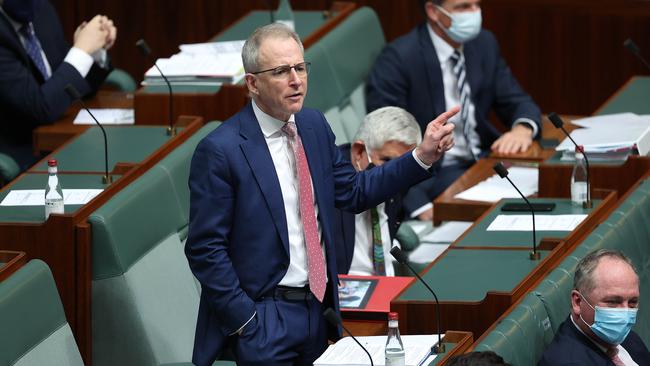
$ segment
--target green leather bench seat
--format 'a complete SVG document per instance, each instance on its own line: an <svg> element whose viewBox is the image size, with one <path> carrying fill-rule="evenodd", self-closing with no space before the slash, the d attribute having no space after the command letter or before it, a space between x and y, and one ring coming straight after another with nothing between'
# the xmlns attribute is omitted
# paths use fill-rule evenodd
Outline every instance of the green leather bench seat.
<svg viewBox="0 0 650 366"><path fill-rule="evenodd" d="M67 322L61 301L49 267L41 260L36 259L29 262L6 279L0 283L0 365L28 366L33 365L84 365L70 327Z"/></svg>
<svg viewBox="0 0 650 366"><path fill-rule="evenodd" d="M313 63L309 78L309 91L304 105L323 111L335 134L337 145L351 142L366 114L365 101L365 81L377 57L385 44L385 38L378 18L375 12L367 7L363 7L354 12L339 25L306 51L305 59Z"/></svg>
<svg viewBox="0 0 650 366"><path fill-rule="evenodd" d="M532 291L505 317L475 347L475 351L491 350L503 356L506 362L516 365L531 365L536 364L546 346L551 342L554 333L570 313L570 295L573 285L573 276L577 262L591 251L603 248L618 249L625 253L634 263L639 273L641 294L640 303L650 302L650 262L650 179L646 179L622 202L618 208L581 243ZM650 343L650 311L641 306L634 329L646 343ZM527 311L536 300L542 304L544 308L537 308L537 317L523 317L521 313ZM540 330L538 320L548 318L547 328ZM530 343L528 337L534 337L537 342ZM527 329L535 332L524 333Z"/></svg>
<svg viewBox="0 0 650 366"><path fill-rule="evenodd" d="M155 365L190 361L192 352L200 291L190 270L184 253L182 240L179 234L188 224L188 204L189 196L187 183L190 161L197 143L219 123L212 123L205 126L168 156L112 198L88 218L92 226L93 280L92 288L93 304L93 361L95 365Z"/></svg>

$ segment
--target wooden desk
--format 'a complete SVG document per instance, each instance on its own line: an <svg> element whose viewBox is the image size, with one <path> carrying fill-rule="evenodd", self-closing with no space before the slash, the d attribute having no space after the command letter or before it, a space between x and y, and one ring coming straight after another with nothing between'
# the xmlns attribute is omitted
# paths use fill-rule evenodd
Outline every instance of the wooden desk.
<svg viewBox="0 0 650 366"><path fill-rule="evenodd" d="M456 356L461 355L467 352L473 343L473 336L471 332L449 330L444 334L443 342L446 347L446 351L437 357L430 365L444 365L452 358Z"/></svg>
<svg viewBox="0 0 650 366"><path fill-rule="evenodd" d="M205 121L218 120L225 120L233 115L248 103L248 92L244 83L202 88L188 86L190 87L173 86L173 104L174 116L185 114L204 116ZM166 87L145 87L139 89L135 95L135 117L139 124L155 124L168 119L169 101L169 95ZM306 50L340 23L357 8L355 3L344 1L335 1L329 11L323 12L310 12L321 14L327 19L318 27L311 31L307 30L308 34L300 34L300 29L296 29L303 39L303 44ZM268 22L268 10L250 12L212 39L218 41L235 40L245 38L256 28ZM299 23L300 11L295 11L296 23ZM249 19L257 19L246 25L242 25Z"/></svg>
<svg viewBox="0 0 650 366"><path fill-rule="evenodd" d="M529 291L542 278L595 227L603 221L615 206L617 199L615 192L600 192L594 196L600 199L593 209L584 211L580 207L575 210L589 213L588 218L572 232L552 233L554 238L544 239L544 233L539 233L541 261L532 261L527 257L530 250L530 232L521 233L503 232L486 232L485 228L493 216L498 214L503 201L495 205L487 212L459 239L420 274L437 293L440 302L441 330L462 329L470 331L479 337L504 312L515 302ZM436 306L430 295L418 281L410 286L391 302L391 310L400 313L400 330L405 334L424 334L436 331ZM469 239L470 235L486 240L478 242ZM476 229L484 234L475 233Z"/></svg>
<svg viewBox="0 0 650 366"><path fill-rule="evenodd" d="M62 145L70 139L85 131L90 127L96 125L74 125L73 122L82 105L78 102L72 105L66 112L62 118L52 124L37 127L33 132L33 138L34 154L37 155L53 151ZM106 91L100 90L94 97L85 102L89 108L133 108L133 94L113 91Z"/></svg>
<svg viewBox="0 0 650 366"><path fill-rule="evenodd" d="M24 252L12 251L0 250L0 283L7 278L27 262L26 258L26 254Z"/></svg>
<svg viewBox="0 0 650 366"><path fill-rule="evenodd" d="M53 214L47 221L43 221L43 206L17 207L0 207L0 236L2 240L0 248L5 249L23 251L27 253L27 259L39 258L46 262L52 271L68 320L86 365L90 365L92 352L91 327L91 233L90 226L86 221L89 215L113 196L148 170L171 151L187 139L203 125L201 117L184 117L179 120L179 124L184 126L176 136L169 137L150 154L142 160L124 165L129 167L120 172L115 172L114 182L108 186L101 183L101 172L85 171L59 171L59 178L64 188L104 188L103 192L83 206L66 205L64 214ZM0 191L0 200L12 189L43 189L47 178L44 172L31 171L24 173ZM84 138L83 133L55 151L53 155L62 154L79 139ZM165 134L165 127L160 125L158 133ZM49 158L45 157L37 166L42 164Z"/></svg>

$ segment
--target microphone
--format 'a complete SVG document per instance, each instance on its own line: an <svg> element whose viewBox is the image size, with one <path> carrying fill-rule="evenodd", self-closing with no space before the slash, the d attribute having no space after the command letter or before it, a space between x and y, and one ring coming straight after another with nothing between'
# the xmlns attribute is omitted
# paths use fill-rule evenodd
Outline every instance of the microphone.
<svg viewBox="0 0 650 366"><path fill-rule="evenodd" d="M328 322L332 325L336 327L341 326L351 337L364 351L368 356L370 360L370 366L374 366L374 364L371 356L367 350L354 336L343 324L342 320L338 314L333 309L328 307L323 314Z"/></svg>
<svg viewBox="0 0 650 366"><path fill-rule="evenodd" d="M431 348L431 354L440 354L445 352L445 346L442 342L441 330L440 309L440 305L437 297L435 293L429 286L421 277L412 267L408 262L407 256L403 253L399 247L395 246L390 250L391 255L401 264L405 264L408 268L417 278L428 290L433 296L435 300L436 304L437 326L438 339L438 343Z"/></svg>
<svg viewBox="0 0 650 366"><path fill-rule="evenodd" d="M103 184L107 184L112 183L112 178L108 172L108 157L107 140L107 136L104 128L95 117L87 107L83 101L81 95L75 87L71 84L67 84L64 89L67 94L74 100L79 101L82 107L91 117L97 125L101 130L103 135L104 143L105 170L105 174L102 178Z"/></svg>
<svg viewBox="0 0 650 366"><path fill-rule="evenodd" d="M530 260L539 260L541 257L540 253L537 250L536 236L535 219L534 210L533 206L525 196L511 180L508 176L508 170L499 162L493 166L494 171L502 178L507 179L510 183L529 206L532 217L532 224L533 228L532 232L533 238L533 250L530 254Z"/></svg>
<svg viewBox="0 0 650 366"><path fill-rule="evenodd" d="M588 158L583 146L577 144L563 126L563 122L561 118L555 112L551 112L548 116L549 119L555 127L561 129L564 133L581 153L582 153L584 157L587 170L587 200L583 204L583 208L592 208L591 192L590 173L589 163Z"/></svg>
<svg viewBox="0 0 650 366"><path fill-rule="evenodd" d="M650 65L646 59L640 54L640 49L632 39L629 38L624 41L623 45L642 62L645 66L647 68L650 70Z"/></svg>
<svg viewBox="0 0 650 366"><path fill-rule="evenodd" d="M176 135L176 130L174 126L173 119L173 94L171 85L167 78L162 71L158 66L154 59L154 66L159 72L166 84L168 88L169 98L169 126L167 130L168 135L172 136ZM151 53L151 50L147 43L142 38L136 42L136 46L145 57L150 57Z"/></svg>

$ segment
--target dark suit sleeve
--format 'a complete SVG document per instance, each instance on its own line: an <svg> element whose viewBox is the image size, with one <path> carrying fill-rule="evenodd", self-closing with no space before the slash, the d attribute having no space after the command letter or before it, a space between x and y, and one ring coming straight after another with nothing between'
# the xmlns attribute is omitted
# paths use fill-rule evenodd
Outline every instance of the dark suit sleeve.
<svg viewBox="0 0 650 366"><path fill-rule="evenodd" d="M370 112L382 107L389 106L396 106L407 110L408 104L407 98L408 94L407 76L403 68L404 62L401 58L399 53L395 47L388 45L382 51L376 60L369 76L366 88L366 103L367 111Z"/></svg>
<svg viewBox="0 0 650 366"><path fill-rule="evenodd" d="M254 314L255 304L242 289L228 253L230 243L229 238L234 216L235 191L224 152L212 142L206 139L199 144L192 160L189 180L190 192L190 228L185 250L192 271L202 286L203 295L209 302L225 335L235 332Z"/></svg>
<svg viewBox="0 0 650 366"><path fill-rule="evenodd" d="M495 64L495 68L492 73L495 85L495 99L493 105L494 109L501 121L512 127L516 120L522 118L526 118L534 121L538 128L537 138L541 136L541 114L539 108L528 94L523 89L519 84L501 55L498 43L492 34L489 34L491 42L496 51L497 62Z"/></svg>

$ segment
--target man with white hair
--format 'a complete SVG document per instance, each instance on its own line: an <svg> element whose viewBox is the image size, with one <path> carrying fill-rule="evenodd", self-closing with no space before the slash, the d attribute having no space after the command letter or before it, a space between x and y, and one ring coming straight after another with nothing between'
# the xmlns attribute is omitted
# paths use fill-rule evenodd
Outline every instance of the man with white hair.
<svg viewBox="0 0 650 366"><path fill-rule="evenodd" d="M589 254L578 263L574 278L574 288L571 292L571 315L560 326L552 342L545 351L539 365L577 365L610 366L650 365L650 353L639 336L631 330L636 320L639 301L639 277L629 258L619 251L607 249L600 249Z"/></svg>
<svg viewBox="0 0 650 366"><path fill-rule="evenodd" d="M338 210L339 218L335 222L340 225L340 230L334 230L342 236L337 242L339 255L337 259L338 274L394 276L394 271L391 261L390 249L400 224L402 207L401 194L393 197L377 206L356 215L342 210ZM340 146L343 156L348 157L357 171L367 170L396 158L413 149L421 142L420 128L414 117L404 109L396 107L383 107L368 114L361 125L352 143Z"/></svg>

